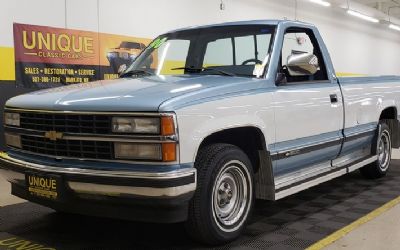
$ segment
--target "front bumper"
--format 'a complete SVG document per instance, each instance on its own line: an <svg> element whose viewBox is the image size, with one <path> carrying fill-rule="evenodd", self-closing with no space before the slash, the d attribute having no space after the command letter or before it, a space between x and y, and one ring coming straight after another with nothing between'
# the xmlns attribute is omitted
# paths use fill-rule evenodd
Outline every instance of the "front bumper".
<svg viewBox="0 0 400 250"><path fill-rule="evenodd" d="M111 171L60 167L56 165L45 165L29 162L14 158L5 153L0 153L0 172L12 185L12 193L22 198L62 211L85 214L145 221L168 222L184 221L187 216L187 205L196 188L196 172L195 168L189 168L167 172L150 173L127 171ZM57 201L31 196L27 190L25 178L26 174L33 172L39 174L53 174L61 177L65 187L64 199ZM122 211L126 209L126 214Z"/></svg>

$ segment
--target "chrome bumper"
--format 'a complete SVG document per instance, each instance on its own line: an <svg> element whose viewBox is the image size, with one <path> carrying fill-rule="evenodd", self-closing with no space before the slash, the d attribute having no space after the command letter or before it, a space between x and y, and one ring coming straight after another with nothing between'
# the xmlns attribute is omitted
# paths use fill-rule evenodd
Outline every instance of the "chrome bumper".
<svg viewBox="0 0 400 250"><path fill-rule="evenodd" d="M132 195L147 198L171 198L192 193L196 190L196 169L190 168L168 172L157 173L124 171L109 171L88 169L76 168L65 168L54 166L38 164L24 161L10 157L7 153L0 152L0 172L6 179L12 183L25 183L25 174L27 171L32 172L55 174L63 176L66 184L73 192L77 193L110 196L117 196Z"/></svg>

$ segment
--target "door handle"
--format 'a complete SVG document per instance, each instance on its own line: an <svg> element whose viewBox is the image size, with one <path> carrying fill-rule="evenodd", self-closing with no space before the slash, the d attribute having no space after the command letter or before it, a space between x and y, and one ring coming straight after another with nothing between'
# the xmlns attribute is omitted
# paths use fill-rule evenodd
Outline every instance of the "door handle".
<svg viewBox="0 0 400 250"><path fill-rule="evenodd" d="M336 94L332 94L331 93L330 98L331 103L337 103L338 101L337 95Z"/></svg>

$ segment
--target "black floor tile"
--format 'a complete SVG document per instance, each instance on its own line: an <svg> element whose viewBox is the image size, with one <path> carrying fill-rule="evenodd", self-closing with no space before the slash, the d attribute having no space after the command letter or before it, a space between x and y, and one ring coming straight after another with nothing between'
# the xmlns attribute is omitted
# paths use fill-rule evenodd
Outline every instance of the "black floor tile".
<svg viewBox="0 0 400 250"><path fill-rule="evenodd" d="M357 172L344 176L276 202L266 201L257 201L253 217L240 238L229 244L212 249L303 249L339 229L349 224L400 195L400 160L392 160L392 169L385 178L378 180L366 180ZM26 239L48 247L54 247L58 249L202 249L211 249L205 246L191 241L186 235L182 224L165 225L161 224L139 223L101 218L57 214L53 210L27 202L0 208L0 240L7 238Z"/></svg>

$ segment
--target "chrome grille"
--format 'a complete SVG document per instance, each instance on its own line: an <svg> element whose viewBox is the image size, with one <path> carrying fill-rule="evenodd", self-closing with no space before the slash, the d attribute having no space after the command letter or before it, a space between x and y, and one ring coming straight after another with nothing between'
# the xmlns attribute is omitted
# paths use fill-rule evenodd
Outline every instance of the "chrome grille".
<svg viewBox="0 0 400 250"><path fill-rule="evenodd" d="M151 135L116 134L112 132L112 117L116 116L153 117L160 117L159 113L107 112L100 111L91 113L78 111L51 111L10 109L6 108L6 112L15 113L20 114L20 126L5 126L5 132L12 134L18 134L21 138L21 145L16 146L8 145L9 147L23 152L48 156L58 158L66 158L111 161L117 160L114 154L114 143L119 142L146 143L160 143L167 142L176 143L177 139L175 135L170 137ZM131 161L143 161L139 159Z"/></svg>
<svg viewBox="0 0 400 250"><path fill-rule="evenodd" d="M111 117L104 115L97 115L75 114L57 114L37 113L31 112L33 113L20 113L20 127L26 129L30 129L42 131L54 131L66 133L78 133L101 134L107 134L111 133Z"/></svg>
<svg viewBox="0 0 400 250"><path fill-rule="evenodd" d="M30 136L26 135L21 136L22 149L31 152L40 154L56 156L63 157L80 158L91 159L114 159L113 154L113 142L97 141L67 140L62 140L52 141L46 138Z"/></svg>

